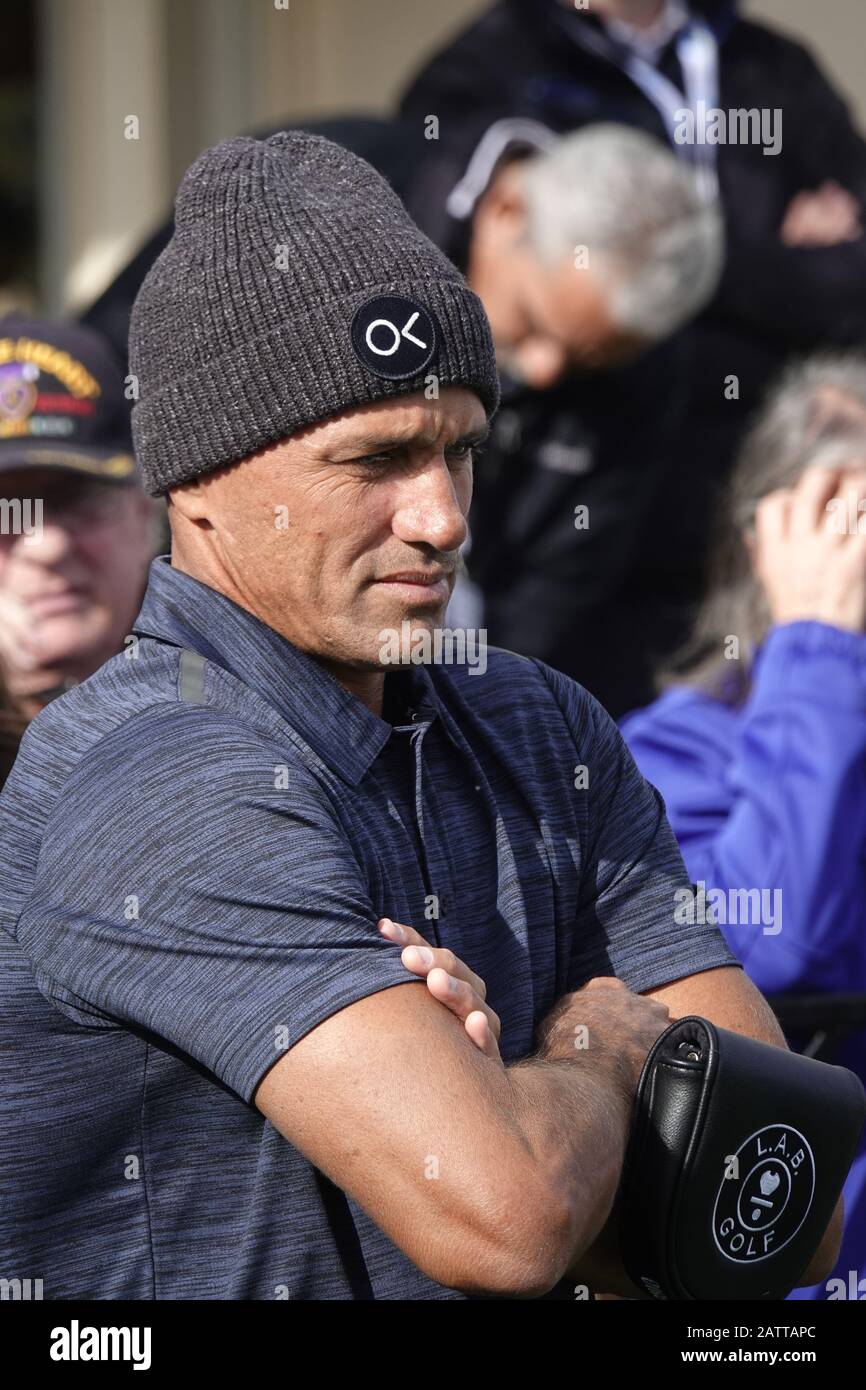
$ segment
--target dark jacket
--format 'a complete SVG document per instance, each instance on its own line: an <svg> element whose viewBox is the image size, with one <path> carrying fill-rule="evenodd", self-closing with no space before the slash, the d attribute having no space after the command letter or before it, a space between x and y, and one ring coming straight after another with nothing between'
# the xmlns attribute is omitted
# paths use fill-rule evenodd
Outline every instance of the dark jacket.
<svg viewBox="0 0 866 1390"><path fill-rule="evenodd" d="M635 572L650 516L665 494L672 444L682 420L682 339L676 338L620 371L576 373L552 390L538 393L504 379L501 408L493 423L490 443L476 466L468 569L483 593L488 641L540 659L580 681L616 716L653 698L653 666L670 645L667 607L652 593L633 593Z"/></svg>

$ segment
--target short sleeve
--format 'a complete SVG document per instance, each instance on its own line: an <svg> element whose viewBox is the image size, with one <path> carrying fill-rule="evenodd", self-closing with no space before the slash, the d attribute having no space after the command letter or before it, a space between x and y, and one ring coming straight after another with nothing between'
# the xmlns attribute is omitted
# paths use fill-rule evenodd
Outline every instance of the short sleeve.
<svg viewBox="0 0 866 1390"><path fill-rule="evenodd" d="M594 975L615 975L635 992L643 992L706 969L740 964L727 945L717 925L694 909L694 890L666 815L662 796L643 778L613 720L598 702L573 680L537 661L553 692L573 738L577 763L586 768L586 808L582 849L582 878L572 944L567 989L577 989Z"/></svg>
<svg viewBox="0 0 866 1390"><path fill-rule="evenodd" d="M360 999L396 984L419 982L401 964L400 950L380 936L364 876L326 790L299 757L287 763L277 743L215 710L190 705L166 707L137 717L101 741L69 781L46 829L33 893L16 930L44 995L73 1021L92 1026L126 1025L143 1031L193 1059L248 1102L272 1063L324 1019Z"/></svg>

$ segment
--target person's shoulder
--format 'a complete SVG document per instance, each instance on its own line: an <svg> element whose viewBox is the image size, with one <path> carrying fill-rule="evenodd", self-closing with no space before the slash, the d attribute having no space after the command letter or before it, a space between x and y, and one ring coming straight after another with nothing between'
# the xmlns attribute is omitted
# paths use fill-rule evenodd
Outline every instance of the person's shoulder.
<svg viewBox="0 0 866 1390"><path fill-rule="evenodd" d="M472 641L469 633L455 628L455 651L457 640L461 638L460 660L435 662L428 668L435 685L446 685L460 690L467 698L486 699L499 697L503 692L519 693L529 698L549 699L551 677L555 681L565 681L569 679L536 658L526 656L508 649L486 644L483 640Z"/></svg>
<svg viewBox="0 0 866 1390"><path fill-rule="evenodd" d="M739 15L731 28L729 36L722 49L722 61L740 54L751 62L765 62L774 64L774 76L777 80L788 75L814 73L817 69L816 60L809 47L796 38L757 19Z"/></svg>
<svg viewBox="0 0 866 1390"><path fill-rule="evenodd" d="M91 781L105 779L120 769L128 783L169 793L169 787L189 787L205 783L213 790L238 786L270 769L285 756L277 730L261 712L237 708L210 697L197 701L175 696L153 700L127 712L127 717L106 728L79 768L81 777Z"/></svg>
<svg viewBox="0 0 866 1390"><path fill-rule="evenodd" d="M717 751L727 756L731 749L731 737L740 717L739 707L719 699L698 687L675 685L667 689L651 704L628 713L617 721L621 732L631 751L650 748L677 751L700 750L702 758Z"/></svg>
<svg viewBox="0 0 866 1390"><path fill-rule="evenodd" d="M104 741L131 722L139 720L151 707L158 707L172 696L172 659L167 649L159 649L146 663L127 659L123 653L114 655L88 677L53 699L30 721L21 738L18 757L5 787L21 788L30 793L36 788L45 797L57 792L79 764L91 761Z"/></svg>
<svg viewBox="0 0 866 1390"><path fill-rule="evenodd" d="M292 784L303 781L303 748L286 745L285 729L274 710L221 668L202 660L197 669L200 689L187 691L180 649L152 642L142 646L138 657L116 654L93 675L47 705L25 732L18 761L11 778L31 797L37 781L45 797L63 811L82 802L117 808L121 799L161 797L168 807L178 790L206 786L213 792L246 787L251 779L274 778L274 766L297 754L298 765Z"/></svg>
<svg viewBox="0 0 866 1390"><path fill-rule="evenodd" d="M110 864L139 865L164 852L172 863L192 862L205 845L218 846L227 866L237 865L240 855L264 851L288 817L329 828L333 819L330 801L310 757L280 728L217 702L164 698L135 709L101 732L75 763L53 780L40 806L35 805L33 778L21 788L32 832L40 841L43 873L62 874L64 863L90 861L97 846L100 856L92 861L95 874L104 874Z"/></svg>

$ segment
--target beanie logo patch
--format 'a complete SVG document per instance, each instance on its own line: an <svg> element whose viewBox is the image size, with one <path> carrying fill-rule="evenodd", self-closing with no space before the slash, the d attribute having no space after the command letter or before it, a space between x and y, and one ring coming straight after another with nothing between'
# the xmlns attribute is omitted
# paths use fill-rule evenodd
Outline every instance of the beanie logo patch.
<svg viewBox="0 0 866 1390"><path fill-rule="evenodd" d="M358 309L352 322L351 341L355 354L365 367L378 376L395 381L410 378L420 373L432 359L437 347L437 325L432 313L418 302L403 296L390 295L373 297Z"/></svg>

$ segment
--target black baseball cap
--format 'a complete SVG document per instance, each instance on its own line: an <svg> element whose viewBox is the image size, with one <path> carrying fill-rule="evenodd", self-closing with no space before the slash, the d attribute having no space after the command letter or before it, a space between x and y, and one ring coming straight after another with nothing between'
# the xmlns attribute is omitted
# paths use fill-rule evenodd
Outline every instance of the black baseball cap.
<svg viewBox="0 0 866 1390"><path fill-rule="evenodd" d="M129 420L131 407L125 396L123 370L108 344L92 329L60 321L32 319L16 313L0 318L0 473L23 467L60 467L106 481L124 484L140 483L133 454Z"/></svg>

